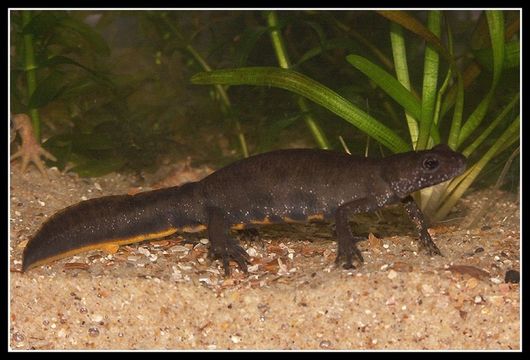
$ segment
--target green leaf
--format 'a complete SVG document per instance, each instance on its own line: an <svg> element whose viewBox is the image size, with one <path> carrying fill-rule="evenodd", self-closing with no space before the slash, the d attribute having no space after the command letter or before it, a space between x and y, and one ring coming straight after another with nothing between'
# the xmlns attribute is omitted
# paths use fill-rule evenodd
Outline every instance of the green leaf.
<svg viewBox="0 0 530 360"><path fill-rule="evenodd" d="M271 67L253 67L198 73L192 77L191 82L195 84L208 85L214 84L231 85L253 85L278 87L296 93L309 99L333 112L358 128L394 152L404 152L410 150L410 146L396 133L330 89L303 74L290 70Z"/></svg>
<svg viewBox="0 0 530 360"><path fill-rule="evenodd" d="M484 168L489 163L493 157L498 155L500 151L506 149L506 145L510 145L519 140L520 117L518 115L506 130L497 139L493 146L490 147L480 160L458 177L452 180L450 185L448 188L449 197L436 213L435 220L440 220L444 218L454 206L457 201L469 187Z"/></svg>
<svg viewBox="0 0 530 360"><path fill-rule="evenodd" d="M422 95L421 114L419 125L419 131L416 150L426 149L428 147L429 137L434 120L434 114L436 103L439 68L439 55L430 43L426 47L425 51ZM428 12L428 25L429 29L434 35L438 37L441 31L441 12L437 10Z"/></svg>
<svg viewBox="0 0 530 360"><path fill-rule="evenodd" d="M31 96L28 106L30 109L34 109L42 107L46 105L58 97L65 87L66 83L65 74L55 71L46 78L40 82L35 90Z"/></svg>
<svg viewBox="0 0 530 360"><path fill-rule="evenodd" d="M41 62L40 62L39 66L40 68L51 67L64 64L73 65L81 68L93 74L95 74L95 72L89 68L70 58L65 56L60 55L56 55L49 58Z"/></svg>
<svg viewBox="0 0 530 360"><path fill-rule="evenodd" d="M395 70L398 81L409 91L411 91L409 72L408 67L406 50L402 27L392 21L390 28L390 34L393 56ZM406 110L406 118L413 147L416 148L416 146L418 135L418 122L419 117L414 117ZM419 104L420 110L421 112L421 104Z"/></svg>
<svg viewBox="0 0 530 360"><path fill-rule="evenodd" d="M506 70L519 67L520 51L520 43L517 39L517 41L512 41L505 44L504 51L505 55L504 60L503 69ZM474 52L475 57L482 67L486 69L491 72L493 71L493 53L491 48L486 48L482 49L476 50Z"/></svg>
<svg viewBox="0 0 530 360"><path fill-rule="evenodd" d="M489 125L486 129L481 132L481 134L461 153L468 158L484 141L503 120L512 110L519 101L520 94L518 92L511 101L505 107L500 113Z"/></svg>
<svg viewBox="0 0 530 360"><path fill-rule="evenodd" d="M374 64L367 59L357 55L348 55L346 58L349 63L362 72L379 86L383 90L406 110L409 114L418 119L421 115L421 105L419 100L404 86L394 77L382 68Z"/></svg>
<svg viewBox="0 0 530 360"><path fill-rule="evenodd" d="M504 60L504 19L502 11L486 11L493 54L493 78L491 86L488 92L463 125L458 140L458 144L460 147L463 143L482 122L486 114L492 99L501 74Z"/></svg>
<svg viewBox="0 0 530 360"><path fill-rule="evenodd" d="M302 64L318 56L327 51L334 49L343 49L347 51L357 53L361 51L360 47L357 42L351 39L347 38L335 38L337 39L332 39L321 44L321 46L315 47L309 50L302 55L294 67L298 67Z"/></svg>
<svg viewBox="0 0 530 360"><path fill-rule="evenodd" d="M110 56L110 49L107 44L103 37L92 28L88 25L71 17L68 17L61 20L58 25L62 27L73 31L77 33L86 41L90 44L92 49L99 55L106 56Z"/></svg>
<svg viewBox="0 0 530 360"><path fill-rule="evenodd" d="M432 33L432 29L426 27L418 20L405 11L385 10L381 10L376 13L400 25L404 28L414 33L422 38L444 57L449 63L453 63L452 57L445 47L443 45L439 38L439 34Z"/></svg>
<svg viewBox="0 0 530 360"><path fill-rule="evenodd" d="M37 37L41 37L54 31L58 25L61 18L65 16L53 11L31 11L31 19L28 24L24 26L22 33L26 35L27 34L33 35Z"/></svg>

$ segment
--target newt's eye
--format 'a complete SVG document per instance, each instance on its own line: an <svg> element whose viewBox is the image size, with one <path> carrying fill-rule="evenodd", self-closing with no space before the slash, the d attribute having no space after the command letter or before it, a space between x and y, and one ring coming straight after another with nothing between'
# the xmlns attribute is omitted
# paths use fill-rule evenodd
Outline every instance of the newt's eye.
<svg viewBox="0 0 530 360"><path fill-rule="evenodd" d="M435 158L428 158L423 161L423 168L429 171L433 171L437 169L439 165L439 161Z"/></svg>

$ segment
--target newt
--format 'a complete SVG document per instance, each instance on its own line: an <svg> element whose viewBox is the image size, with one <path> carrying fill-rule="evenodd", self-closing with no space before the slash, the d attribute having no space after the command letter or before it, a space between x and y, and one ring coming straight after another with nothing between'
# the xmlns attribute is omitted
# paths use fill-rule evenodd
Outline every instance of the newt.
<svg viewBox="0 0 530 360"><path fill-rule="evenodd" d="M28 242L23 253L23 271L62 258L93 249L117 250L118 246L166 236L178 232L191 232L207 230L210 243L209 258L221 260L226 275L230 274L229 262L233 260L246 273L250 257L230 234L230 229L245 229L267 224L308 222L313 220L334 221L338 243L336 263L352 269L354 259L360 264L364 260L356 244L362 237L353 235L348 220L350 214L374 211L390 204L402 202L419 235L419 245L432 255L441 253L429 234L424 216L410 194L421 189L446 181L462 173L466 167L466 157L444 145L438 145L430 150L401 153L378 159L354 156L334 151L310 149L286 149L260 154L238 161L218 170L201 180L178 186L143 192L133 195L114 195L84 201L61 210L48 219Z"/></svg>

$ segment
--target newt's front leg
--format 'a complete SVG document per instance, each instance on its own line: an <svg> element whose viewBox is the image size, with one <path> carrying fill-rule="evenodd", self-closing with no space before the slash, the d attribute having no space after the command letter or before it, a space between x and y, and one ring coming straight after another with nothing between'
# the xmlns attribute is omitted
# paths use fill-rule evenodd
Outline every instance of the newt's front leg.
<svg viewBox="0 0 530 360"><path fill-rule="evenodd" d="M409 217L414 224L419 234L419 241L420 247L424 248L428 253L430 255L438 255L442 256L441 252L432 239L428 232L428 228L423 214L410 194L402 200L402 202Z"/></svg>
<svg viewBox="0 0 530 360"><path fill-rule="evenodd" d="M57 160L54 156L39 145L34 133L29 116L25 114L17 114L12 117L14 124L14 128L20 135L22 142L21 146L17 152L11 156L11 161L12 161L22 156L22 171L24 173L30 161L34 163L44 177L48 178L44 165L40 157L42 156L53 161Z"/></svg>

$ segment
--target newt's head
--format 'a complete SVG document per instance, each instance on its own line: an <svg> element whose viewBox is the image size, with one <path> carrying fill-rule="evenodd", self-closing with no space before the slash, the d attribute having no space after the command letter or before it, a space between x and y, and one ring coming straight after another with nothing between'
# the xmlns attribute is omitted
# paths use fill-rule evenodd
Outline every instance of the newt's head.
<svg viewBox="0 0 530 360"><path fill-rule="evenodd" d="M462 173L466 168L466 157L459 153L454 151L444 144L441 144L434 147L430 150L403 153L390 156L382 160L383 164L382 175L389 183L393 191L401 198L421 189L441 183L450 179Z"/></svg>

